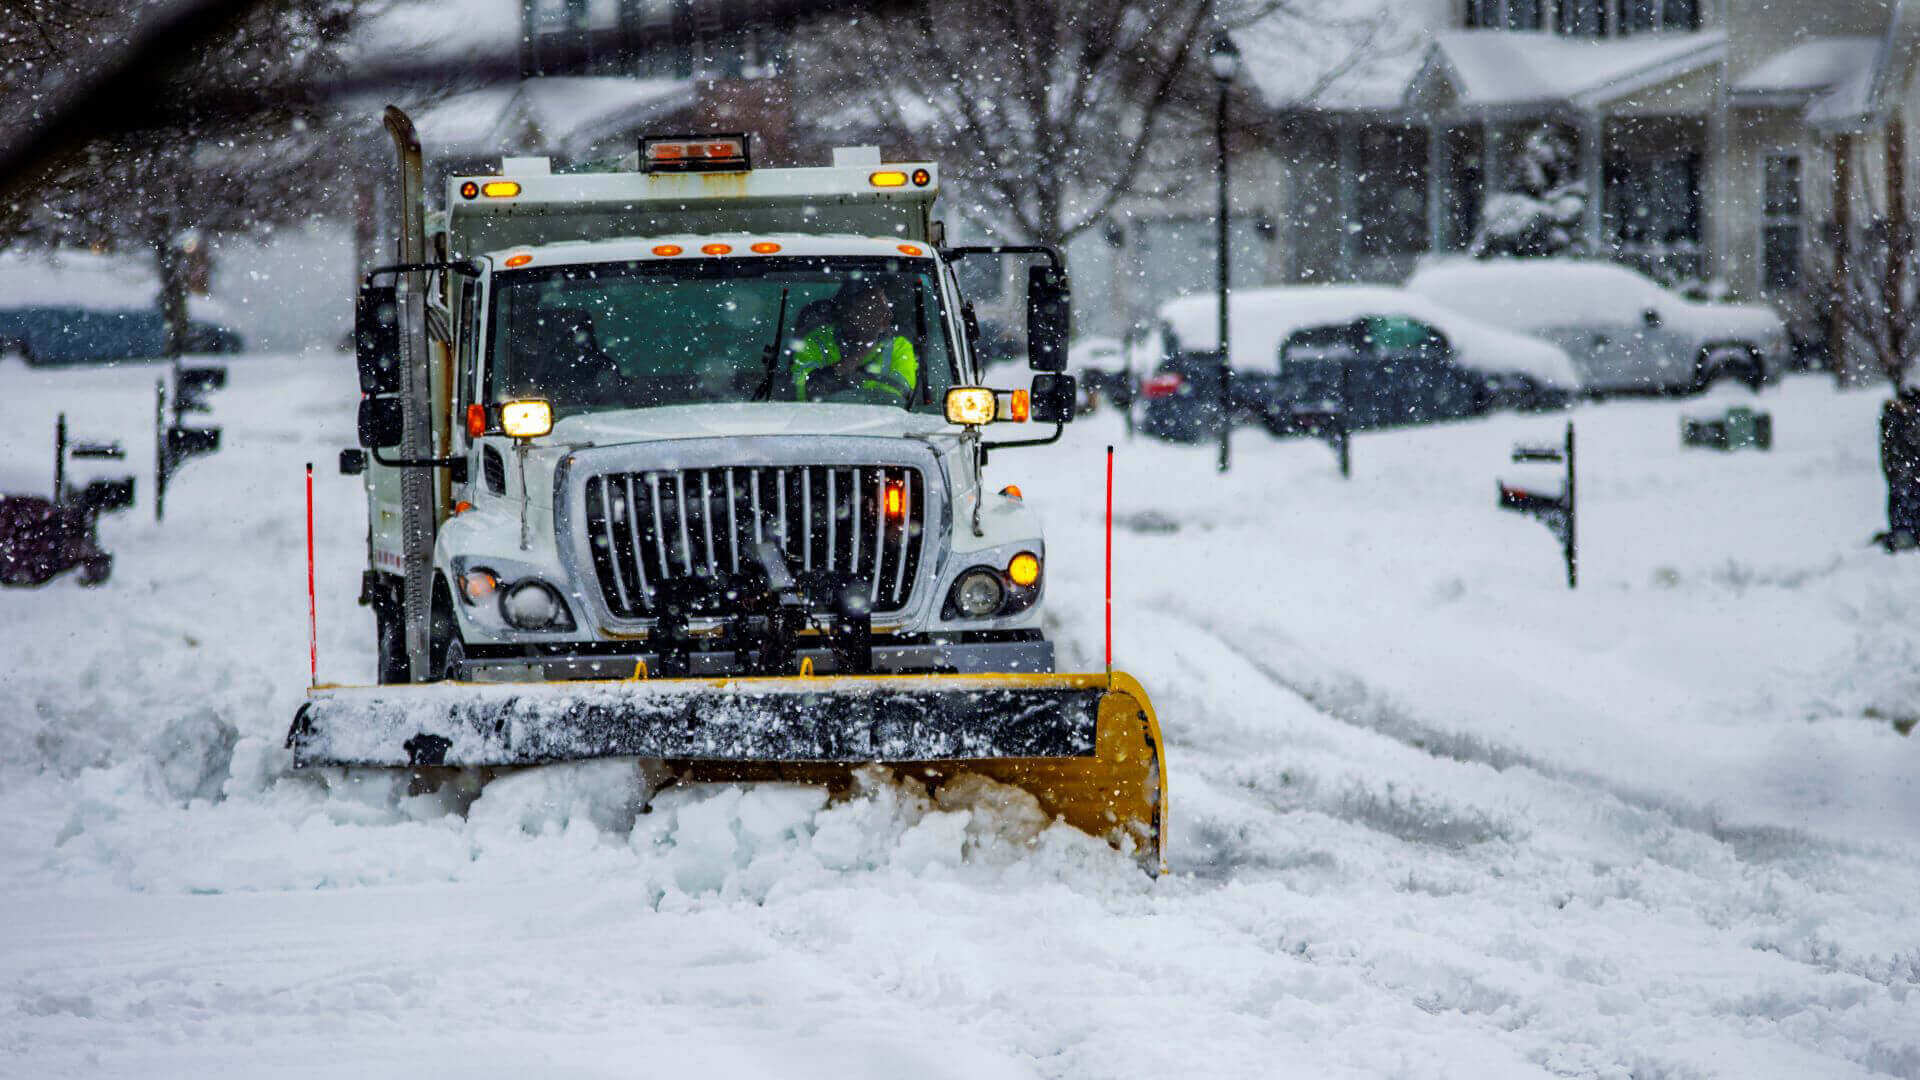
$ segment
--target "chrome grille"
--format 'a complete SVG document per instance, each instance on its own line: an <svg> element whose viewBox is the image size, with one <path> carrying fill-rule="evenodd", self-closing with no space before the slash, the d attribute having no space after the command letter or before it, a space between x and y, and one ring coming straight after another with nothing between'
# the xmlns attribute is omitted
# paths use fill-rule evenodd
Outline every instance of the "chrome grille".
<svg viewBox="0 0 1920 1080"><path fill-rule="evenodd" d="M790 573L844 573L869 584L875 613L895 612L907 606L922 553L928 493L920 469L904 466L807 465L762 467L725 467L606 473L585 478L585 525L594 567L608 610L618 619L653 616L661 583L704 576L716 582L754 568L760 543L771 542L783 555ZM889 487L895 491L902 512L890 520L886 512Z"/></svg>

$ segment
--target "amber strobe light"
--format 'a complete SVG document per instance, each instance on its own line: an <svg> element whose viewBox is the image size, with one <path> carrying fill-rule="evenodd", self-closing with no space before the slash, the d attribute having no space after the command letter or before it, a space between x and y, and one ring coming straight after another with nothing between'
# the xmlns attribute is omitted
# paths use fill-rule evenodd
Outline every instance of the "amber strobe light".
<svg viewBox="0 0 1920 1080"><path fill-rule="evenodd" d="M510 198L518 196L522 189L518 182L507 180L497 180L485 183L482 187L482 193L489 198Z"/></svg>
<svg viewBox="0 0 1920 1080"><path fill-rule="evenodd" d="M984 387L956 387L948 391L945 401L946 418L951 423L972 426L983 425L994 421L996 410L995 395L992 389Z"/></svg>
<svg viewBox="0 0 1920 1080"><path fill-rule="evenodd" d="M885 485L883 500L885 516L888 520L897 521L905 518L906 508L906 495L904 481L888 480Z"/></svg>
<svg viewBox="0 0 1920 1080"><path fill-rule="evenodd" d="M548 434L552 428L552 413L550 404L545 401L533 400L507 402L500 407L501 428L506 434L515 438L535 438Z"/></svg>
<svg viewBox="0 0 1920 1080"><path fill-rule="evenodd" d="M892 170L873 172L869 178L872 186L885 188L902 187L908 183L908 177L905 172Z"/></svg>

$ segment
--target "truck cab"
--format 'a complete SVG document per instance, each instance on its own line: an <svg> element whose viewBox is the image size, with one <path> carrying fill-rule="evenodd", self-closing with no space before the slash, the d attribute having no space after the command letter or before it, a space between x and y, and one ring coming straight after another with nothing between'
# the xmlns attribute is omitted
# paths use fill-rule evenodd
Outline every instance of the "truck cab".
<svg viewBox="0 0 1920 1080"><path fill-rule="evenodd" d="M1037 378L1031 396L985 388L953 260L1004 255L985 249L942 250L932 208L940 187L933 163L882 163L874 150L837 151L831 167L754 170L743 137L645 141L630 170L556 176L540 160L506 159L501 175L452 177L443 226L429 237L440 258L391 269L400 287L371 283L361 297L362 439L369 506L369 563L361 598L376 610L383 680L537 681L662 676L1052 672L1053 648L1040 632L1047 555L1038 516L1012 487L994 490L985 475L989 449L1051 442L1072 414L1073 381L1063 374L1066 294L1056 254L1037 250L1029 306ZM404 474L431 471L431 548L416 539L411 558L431 558L424 664L409 650L405 577L409 558ZM392 457L409 419L430 442L430 455ZM995 441L987 437L1035 421L1052 423L1052 435ZM386 367L425 362L410 394Z"/></svg>

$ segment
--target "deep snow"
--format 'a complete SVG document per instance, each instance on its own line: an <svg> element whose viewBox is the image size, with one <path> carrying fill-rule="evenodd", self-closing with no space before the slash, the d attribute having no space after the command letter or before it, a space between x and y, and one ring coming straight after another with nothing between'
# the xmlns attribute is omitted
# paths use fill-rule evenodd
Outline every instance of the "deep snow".
<svg viewBox="0 0 1920 1080"><path fill-rule="evenodd" d="M803 788L669 789L641 814L646 778L625 762L550 768L422 798L379 776L288 775L280 740L307 681L300 465L319 466L321 676L355 682L371 675L370 618L354 604L365 527L356 484L330 468L352 431L352 365L336 354L239 358L215 405L228 445L180 474L161 527L150 519L151 368L56 372L0 368L0 391L31 421L0 432L0 477L43 487L56 408L86 437L119 434L141 476L140 506L103 524L114 581L0 593L0 1075L714 1075L885 1076L1920 1076L1920 743L1895 731L1920 713L1920 556L1888 557L1864 543L1881 523L1872 395L1800 378L1762 397L1777 426L1772 454L1680 451L1678 422L1745 396L1580 408L1583 587L1567 592L1547 532L1492 505L1511 444L1555 437L1563 417L1514 417L1357 438L1353 480L1341 482L1323 445L1241 434L1231 476L1214 475L1211 450L1126 441L1111 411L1078 422L1059 448L995 455L994 480L1018 483L1049 518L1050 608L1064 655L1083 667L1099 658L1101 452L1118 443L1117 654L1153 693L1170 745L1174 876L1150 882L1128 860L988 784L939 798L878 780L833 806Z"/></svg>

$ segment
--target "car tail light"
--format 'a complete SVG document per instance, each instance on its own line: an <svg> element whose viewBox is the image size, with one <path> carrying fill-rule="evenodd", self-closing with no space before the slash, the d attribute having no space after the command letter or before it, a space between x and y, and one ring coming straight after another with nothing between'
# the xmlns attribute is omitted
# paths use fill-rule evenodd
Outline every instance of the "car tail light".
<svg viewBox="0 0 1920 1080"><path fill-rule="evenodd" d="M1168 372L1151 376L1142 383L1143 394L1148 400L1162 399L1176 395L1184 389L1185 381L1181 374Z"/></svg>

